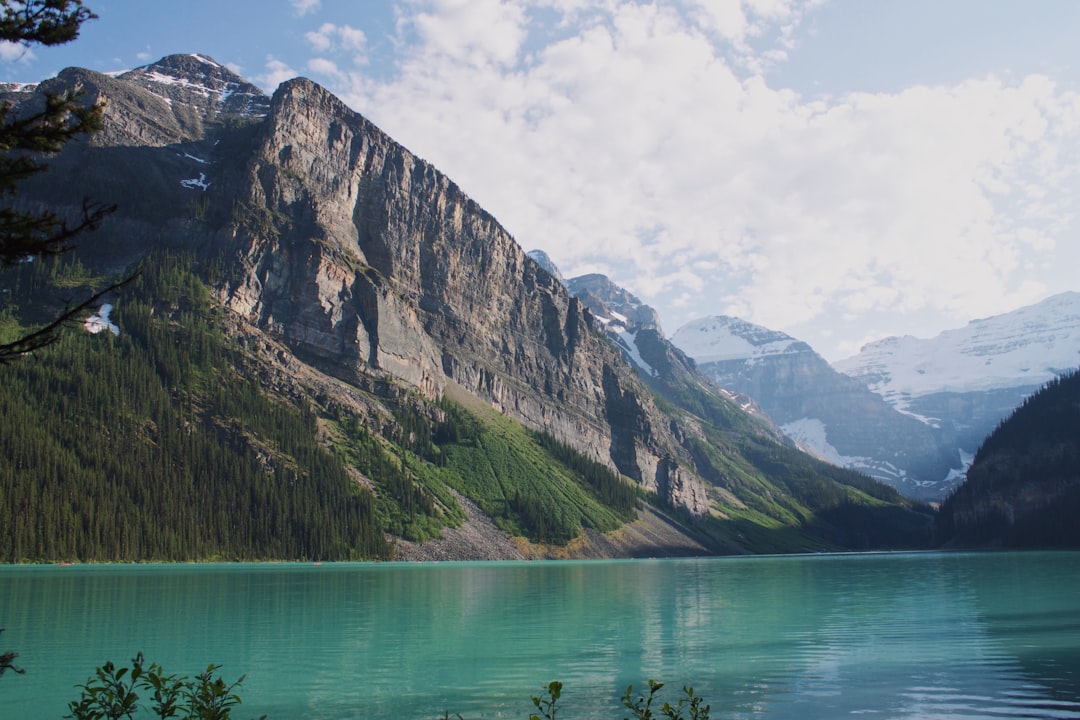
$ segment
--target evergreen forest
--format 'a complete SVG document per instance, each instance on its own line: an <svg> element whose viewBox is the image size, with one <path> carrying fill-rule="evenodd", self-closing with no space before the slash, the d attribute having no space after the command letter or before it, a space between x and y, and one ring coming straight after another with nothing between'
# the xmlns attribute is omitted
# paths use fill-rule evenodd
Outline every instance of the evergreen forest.
<svg viewBox="0 0 1080 720"><path fill-rule="evenodd" d="M1029 397L987 437L978 451L968 472L966 481L941 506L937 520L937 534L939 543L959 546L1050 547L1080 547L1080 525L1075 521L1080 512L1080 370L1058 377Z"/></svg>
<svg viewBox="0 0 1080 720"><path fill-rule="evenodd" d="M390 409L392 416L377 424L334 398L270 392L257 358L229 328L227 313L216 304L196 269L211 276L216 267L183 253L162 252L151 255L117 298L110 319L121 332L71 330L54 343L0 369L0 559L6 562L51 561L359 560L392 558L392 536L423 542L466 519L455 493L467 494L507 532L541 543L565 544L587 528L608 531L635 517L639 493L630 482L544 433L533 432L492 412L479 416L450 401L427 403L401 388L375 388L371 404ZM54 257L21 265L5 274L8 297L0 323L3 337L16 336L56 309L39 300L92 291L108 279L94 276L74 258Z"/></svg>

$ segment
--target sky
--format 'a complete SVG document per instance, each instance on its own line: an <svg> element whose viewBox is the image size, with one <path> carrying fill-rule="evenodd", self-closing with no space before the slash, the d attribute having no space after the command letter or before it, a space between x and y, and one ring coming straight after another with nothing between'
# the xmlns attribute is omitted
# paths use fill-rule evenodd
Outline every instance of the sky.
<svg viewBox="0 0 1080 720"><path fill-rule="evenodd" d="M499 220L525 250L544 249L567 277L600 271L657 309L668 336L690 319L731 314L802 339L831 361L854 355L864 343L892 335L928 336L1080 287L1080 3L1067 0L244 0L84 0L99 17L85 25L78 40L57 48L0 46L0 81L42 80L71 65L107 72L133 68L174 53L203 53L272 93L280 81L301 75L315 80L452 179Z"/></svg>

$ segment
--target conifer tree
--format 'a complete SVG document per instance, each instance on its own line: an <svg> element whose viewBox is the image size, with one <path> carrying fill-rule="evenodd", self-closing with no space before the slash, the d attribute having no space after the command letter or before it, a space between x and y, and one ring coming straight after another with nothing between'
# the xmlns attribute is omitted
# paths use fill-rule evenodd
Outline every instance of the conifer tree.
<svg viewBox="0 0 1080 720"><path fill-rule="evenodd" d="M98 226L115 207L83 201L81 216L72 221L47 211L35 212L18 209L12 200L19 182L46 169L42 156L60 151L65 144L76 136L91 133L100 128L103 109L101 104L87 105L77 92L44 95L43 101L27 109L0 104L0 266L9 267L34 258L68 252L77 236ZM83 23L96 17L80 0L0 0L0 41L28 47L36 44L51 46L67 43L76 38ZM70 305L47 325L12 342L0 345L0 362L5 362L54 341L62 327L99 302L104 295L116 289L115 284L74 305Z"/></svg>

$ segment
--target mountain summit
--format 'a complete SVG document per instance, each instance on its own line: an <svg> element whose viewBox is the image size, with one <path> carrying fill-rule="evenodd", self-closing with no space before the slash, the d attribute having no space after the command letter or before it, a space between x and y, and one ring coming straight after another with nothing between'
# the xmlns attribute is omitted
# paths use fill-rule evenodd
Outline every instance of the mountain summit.
<svg viewBox="0 0 1080 720"><path fill-rule="evenodd" d="M139 85L163 99L171 105L178 105L189 109L195 116L205 119L214 119L218 117L264 117L269 109L269 97L258 88L208 56L195 54L169 56L149 65L120 74L117 78Z"/></svg>
<svg viewBox="0 0 1080 720"><path fill-rule="evenodd" d="M932 397L944 394L982 393L1020 388L1031 390L1080 365L1080 292L1068 292L1053 296L1039 303L997 316L972 321L964 327L946 331L933 338L891 337L867 345L855 356L835 363L836 369L861 380L895 406L918 416L934 417Z"/></svg>
<svg viewBox="0 0 1080 720"><path fill-rule="evenodd" d="M414 557L598 556L908 546L925 540L925 516L887 487L801 454L694 371L684 356L660 341L639 351L655 373L633 368L585 302L523 252L510 233L454 183L314 82L301 77L281 84L270 99L206 56L182 54L115 77L71 68L45 85L79 87L90 101L106 100L105 128L89 142L73 143L51 162L50 177L25 185L25 197L63 213L75 211L86 195L121 207L79 251L76 266L11 283L22 289L63 282L67 288L144 263L151 267L140 293L118 298L112 318L120 329L119 343L133 367L147 368L136 383L142 393L162 391L153 417L119 409L103 442L117 443L104 455L68 434L101 422L102 407L73 405L67 424L41 426L60 444L75 444L88 477L103 463L120 463L113 474L141 484L145 475L128 473L125 452L152 459L166 433L176 458L163 466L168 488L201 487L222 511L257 504L253 528L228 542L244 557L257 557L271 517L294 538L284 551L311 557L353 557L362 552ZM170 507L166 529L138 521L143 505L104 511L132 521L128 560L176 549L175 536L202 527L210 539L223 534ZM80 337L77 350L113 374L121 368L100 335ZM191 449L210 442L214 462L246 468L234 488ZM361 506L344 526L320 500L342 492ZM27 501L70 503L73 496L59 490L27 494ZM79 518L81 507L37 508L43 515ZM652 317L637 308L640 335L659 334ZM34 101L30 92L10 92L13 103ZM22 485L4 489L4 498L28 492ZM140 487L118 497L142 497L151 490ZM363 536L367 545L350 547L348 538ZM50 402L28 391L26 403ZM122 388L122 375L103 382Z"/></svg>

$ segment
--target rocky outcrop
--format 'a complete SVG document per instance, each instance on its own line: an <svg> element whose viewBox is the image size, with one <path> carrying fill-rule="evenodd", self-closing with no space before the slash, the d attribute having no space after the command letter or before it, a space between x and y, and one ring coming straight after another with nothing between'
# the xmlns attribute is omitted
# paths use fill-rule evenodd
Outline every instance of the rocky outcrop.
<svg viewBox="0 0 1080 720"><path fill-rule="evenodd" d="M603 274L589 274L570 279L566 283L567 287L573 295L581 299L590 310L605 317L619 320L633 330L660 328L659 316L653 308L645 304L633 294L614 283Z"/></svg>
<svg viewBox="0 0 1080 720"><path fill-rule="evenodd" d="M124 272L156 248L171 247L213 290L239 351L222 371L254 379L270 394L314 413L321 444L335 445L345 416L399 462L436 463L438 452L422 435L448 418L442 397L490 419L491 409L560 440L659 496L683 523L689 515L698 529L646 526L618 541L585 527L566 553L655 554L657 537L674 553L716 550L843 547L858 538L827 519L840 501L857 515L884 502L907 514L907 504L864 478L815 461L787 446L776 428L752 415L752 403L709 382L686 356L663 337L653 311L602 276L580 277L575 297L549 262L544 266L526 256L508 232L449 179L308 79L288 81L269 100L208 57L174 56L115 78L77 69L63 72L61 79L106 102L106 129L91 142L72 143L52 164L53 177L64 177L62 193L44 179L24 189L26 198L56 208L83 194L121 205L79 259L96 272ZM512 556L503 536L473 510L465 526L424 548L399 545L407 557ZM373 470L348 469L353 480L379 492L392 513L399 493L424 492L419 471L415 489L375 464ZM743 527L745 510L793 531L780 545ZM586 476L589 470L570 470L585 492L603 493ZM527 558L563 550L518 548ZM440 508L470 507L441 495ZM35 97L19 88L0 88L12 96Z"/></svg>
<svg viewBox="0 0 1080 720"><path fill-rule="evenodd" d="M506 414L548 432L692 511L705 512L704 492L690 459L674 439L649 394L604 337L594 329L583 304L523 252L511 236L451 180L401 146L316 84L301 78L285 83L275 93L241 192L248 214L230 230L242 267L221 293L227 305L293 346L297 352L345 373L382 372L434 399L451 380Z"/></svg>

